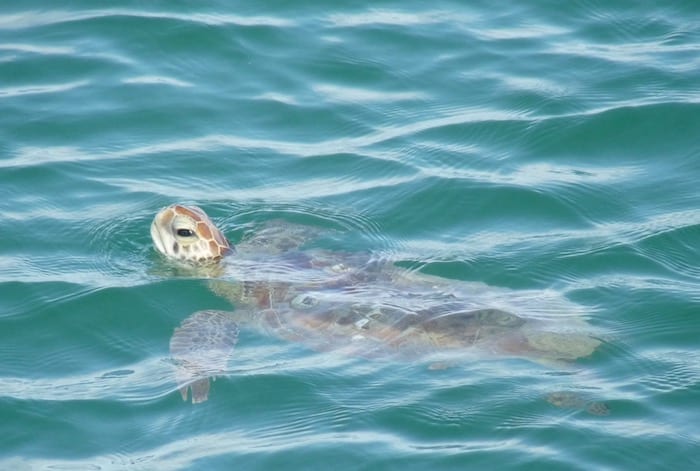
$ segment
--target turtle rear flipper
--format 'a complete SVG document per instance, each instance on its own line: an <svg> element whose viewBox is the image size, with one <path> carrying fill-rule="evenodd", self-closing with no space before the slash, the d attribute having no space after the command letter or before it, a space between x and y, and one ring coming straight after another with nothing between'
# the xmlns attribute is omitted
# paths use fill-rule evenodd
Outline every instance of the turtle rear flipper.
<svg viewBox="0 0 700 471"><path fill-rule="evenodd" d="M210 378L207 377L202 379L196 380L179 388L183 401L188 401L188 393L190 389L192 393L192 403L195 404L207 401L210 388Z"/></svg>
<svg viewBox="0 0 700 471"><path fill-rule="evenodd" d="M595 401L591 401L586 398L586 396L574 391L558 391L547 394L546 401L559 408L583 410L592 415L601 416L606 416L610 414L610 408L605 402Z"/></svg>
<svg viewBox="0 0 700 471"><path fill-rule="evenodd" d="M176 380L183 400L188 401L188 390L192 390L192 403L199 403L207 400L210 386L210 379L224 372L238 338L239 330L230 313L224 311L207 310L196 312L182 321L181 325L175 329L170 340L170 353L176 367Z"/></svg>

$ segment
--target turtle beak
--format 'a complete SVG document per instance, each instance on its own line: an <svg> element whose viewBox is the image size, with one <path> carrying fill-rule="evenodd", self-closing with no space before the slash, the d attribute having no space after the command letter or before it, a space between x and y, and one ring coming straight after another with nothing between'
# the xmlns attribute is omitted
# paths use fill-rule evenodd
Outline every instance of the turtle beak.
<svg viewBox="0 0 700 471"><path fill-rule="evenodd" d="M157 251L164 255L168 256L165 244L163 239L163 235L158 224L157 225L156 220L154 220L150 228L151 237L154 245Z"/></svg>

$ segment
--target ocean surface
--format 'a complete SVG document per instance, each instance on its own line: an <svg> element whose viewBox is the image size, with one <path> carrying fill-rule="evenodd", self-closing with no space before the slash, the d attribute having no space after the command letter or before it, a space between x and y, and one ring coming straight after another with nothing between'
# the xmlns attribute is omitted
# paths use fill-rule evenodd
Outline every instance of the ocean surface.
<svg viewBox="0 0 700 471"><path fill-rule="evenodd" d="M376 2L70 1L27 0L0 4L0 448L1 469L401 469L698 469L700 458L700 7L699 1L380 1ZM194 405L180 398L167 345L174 329L195 310L233 308L200 278L168 272L150 243L149 226L157 210L176 201L202 206L233 242L268 221L280 219L329 231L327 246L350 253L371 252L407 268L461 283L485 283L484 292L555 294L573 306L602 342L595 352L567 367L505 356L464 356L439 369L420 359L370 359L316 351L308 345L243 330L227 370L213 383L209 401ZM605 404L608 415L591 414L585 407L557 407L547 398L559 390Z"/></svg>

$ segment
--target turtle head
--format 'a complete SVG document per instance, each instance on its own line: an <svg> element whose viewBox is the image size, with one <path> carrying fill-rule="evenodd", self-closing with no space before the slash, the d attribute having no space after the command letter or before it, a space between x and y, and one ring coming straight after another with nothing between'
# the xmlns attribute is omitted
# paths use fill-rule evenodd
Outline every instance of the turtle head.
<svg viewBox="0 0 700 471"><path fill-rule="evenodd" d="M185 206L176 204L164 208L157 213L151 226L151 235L155 248L161 253L169 258L190 263L201 264L207 264L218 263L225 255L233 250L232 246L203 210L195 206Z"/></svg>

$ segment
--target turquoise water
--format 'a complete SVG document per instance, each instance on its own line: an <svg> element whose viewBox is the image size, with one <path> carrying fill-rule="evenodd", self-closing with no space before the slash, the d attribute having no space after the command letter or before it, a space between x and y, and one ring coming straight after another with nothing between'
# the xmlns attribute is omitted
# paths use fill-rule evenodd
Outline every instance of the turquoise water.
<svg viewBox="0 0 700 471"><path fill-rule="evenodd" d="M48 2L5 2L0 8L0 304L0 463L2 469L324 469L688 469L700 463L700 283L700 4L693 0L669 2L587 1L559 2L324 2ZM373 251L430 274L512 290L550 290L578 305L603 339L602 347L567 371L513 358L471 359L436 372L420 362L367 360L326 354L252 332L242 332L229 373L215 382L209 402L197 405L182 402L173 379L167 344L174 328L194 310L231 307L198 279L163 275L147 229L156 210L175 201L201 205L234 241L246 230L275 217L334 230L334 245L350 252ZM548 404L546 394L564 388L607 403L610 415L597 416Z"/></svg>

